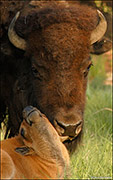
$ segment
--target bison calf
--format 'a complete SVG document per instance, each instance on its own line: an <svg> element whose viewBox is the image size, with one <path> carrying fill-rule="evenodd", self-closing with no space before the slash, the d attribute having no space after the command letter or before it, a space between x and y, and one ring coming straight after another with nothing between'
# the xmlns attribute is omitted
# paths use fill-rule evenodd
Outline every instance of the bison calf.
<svg viewBox="0 0 113 180"><path fill-rule="evenodd" d="M1 142L1 149L2 147L1 154L1 171L2 179L15 179L13 178L20 179L29 179L40 178L40 179L47 178L45 179L54 178L63 178L65 171L66 167L67 169L69 165L69 156L67 151L65 147L61 141L59 136L55 129L54 128L45 116L40 111L35 108L29 106L24 109L23 114L23 121L20 127L19 134L18 136L5 140Z"/></svg>

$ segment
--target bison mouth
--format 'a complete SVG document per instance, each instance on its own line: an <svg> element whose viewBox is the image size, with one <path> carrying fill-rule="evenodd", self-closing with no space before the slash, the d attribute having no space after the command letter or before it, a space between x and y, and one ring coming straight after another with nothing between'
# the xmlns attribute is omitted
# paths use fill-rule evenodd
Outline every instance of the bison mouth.
<svg viewBox="0 0 113 180"><path fill-rule="evenodd" d="M66 136L60 136L60 138L61 142L65 144L65 143L69 143L75 140L78 135L74 136L76 137Z"/></svg>

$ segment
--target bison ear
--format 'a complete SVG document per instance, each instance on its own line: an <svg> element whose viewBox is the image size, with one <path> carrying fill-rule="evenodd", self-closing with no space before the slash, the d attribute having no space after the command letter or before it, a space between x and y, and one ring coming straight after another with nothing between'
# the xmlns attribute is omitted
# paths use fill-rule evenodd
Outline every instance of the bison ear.
<svg viewBox="0 0 113 180"><path fill-rule="evenodd" d="M35 154L34 150L33 149L26 146L22 146L24 147L17 147L15 150L16 152L22 155L31 155Z"/></svg>
<svg viewBox="0 0 113 180"><path fill-rule="evenodd" d="M96 42L97 43L92 44L90 51L91 54L94 54L99 55L104 53L110 50L111 50L112 46L112 41L105 37L104 36L101 40Z"/></svg>

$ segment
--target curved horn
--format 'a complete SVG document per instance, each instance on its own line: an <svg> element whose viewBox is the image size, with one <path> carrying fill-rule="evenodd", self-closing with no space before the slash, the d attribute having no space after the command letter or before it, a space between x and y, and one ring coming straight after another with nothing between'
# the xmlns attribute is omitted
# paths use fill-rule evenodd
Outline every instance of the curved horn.
<svg viewBox="0 0 113 180"><path fill-rule="evenodd" d="M98 10L97 11L100 18L100 21L96 28L96 29L93 30L91 36L91 44L93 44L102 38L106 31L107 27L107 22L103 14Z"/></svg>
<svg viewBox="0 0 113 180"><path fill-rule="evenodd" d="M11 43L16 47L20 49L25 50L26 48L26 44L25 40L17 35L14 29L15 23L20 14L20 12L17 12L17 13L10 24L8 31L8 36Z"/></svg>

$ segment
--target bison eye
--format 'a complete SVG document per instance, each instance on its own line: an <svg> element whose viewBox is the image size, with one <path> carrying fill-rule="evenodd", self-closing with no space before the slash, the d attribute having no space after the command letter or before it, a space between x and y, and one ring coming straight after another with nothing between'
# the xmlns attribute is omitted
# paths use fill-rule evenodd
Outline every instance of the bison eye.
<svg viewBox="0 0 113 180"><path fill-rule="evenodd" d="M32 66L32 70L31 68L33 75L37 75L38 72L36 68Z"/></svg>
<svg viewBox="0 0 113 180"><path fill-rule="evenodd" d="M87 69L83 72L85 78L86 77L87 77L89 71L91 67L92 65L93 67L93 63L92 63L88 65Z"/></svg>
<svg viewBox="0 0 113 180"><path fill-rule="evenodd" d="M31 67L33 68L31 68L33 76L38 79L41 80L41 76L38 70L33 66Z"/></svg>

